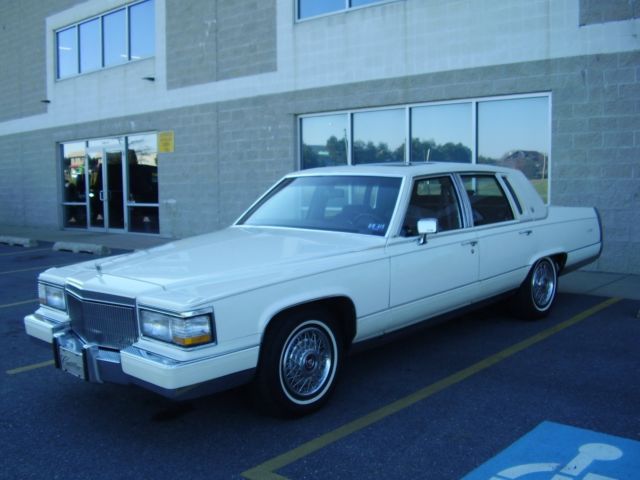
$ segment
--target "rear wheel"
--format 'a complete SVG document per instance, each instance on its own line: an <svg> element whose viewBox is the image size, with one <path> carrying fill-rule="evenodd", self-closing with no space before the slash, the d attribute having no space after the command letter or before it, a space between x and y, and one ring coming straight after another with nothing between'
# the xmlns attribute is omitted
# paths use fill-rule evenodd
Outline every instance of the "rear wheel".
<svg viewBox="0 0 640 480"><path fill-rule="evenodd" d="M548 257L544 257L536 262L513 299L513 305L517 314L528 319L538 319L546 317L549 313L556 299L558 279L556 262Z"/></svg>
<svg viewBox="0 0 640 480"><path fill-rule="evenodd" d="M334 388L338 372L341 366L343 349L340 330L327 312L319 308L294 312L282 318L274 320L276 323L270 327L265 336L257 376L254 385L261 405L271 413L282 416L301 416L317 410L327 401Z"/></svg>

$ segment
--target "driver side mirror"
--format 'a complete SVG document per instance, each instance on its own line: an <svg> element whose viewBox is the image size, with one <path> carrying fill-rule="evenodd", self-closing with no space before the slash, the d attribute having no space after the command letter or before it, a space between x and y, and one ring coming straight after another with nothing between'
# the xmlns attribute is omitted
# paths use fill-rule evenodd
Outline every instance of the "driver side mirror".
<svg viewBox="0 0 640 480"><path fill-rule="evenodd" d="M438 223L437 219L433 218L425 218L418 220L417 225L418 234L420 235L419 245L423 245L427 243L427 235L437 233L438 229Z"/></svg>

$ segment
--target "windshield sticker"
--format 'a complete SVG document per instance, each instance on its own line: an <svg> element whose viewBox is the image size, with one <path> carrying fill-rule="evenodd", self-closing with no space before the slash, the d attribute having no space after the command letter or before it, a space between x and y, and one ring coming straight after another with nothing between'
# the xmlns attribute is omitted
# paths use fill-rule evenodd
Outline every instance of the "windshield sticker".
<svg viewBox="0 0 640 480"><path fill-rule="evenodd" d="M373 232L381 232L385 231L386 227L386 224L382 223L370 223L368 226L368 230L372 231Z"/></svg>

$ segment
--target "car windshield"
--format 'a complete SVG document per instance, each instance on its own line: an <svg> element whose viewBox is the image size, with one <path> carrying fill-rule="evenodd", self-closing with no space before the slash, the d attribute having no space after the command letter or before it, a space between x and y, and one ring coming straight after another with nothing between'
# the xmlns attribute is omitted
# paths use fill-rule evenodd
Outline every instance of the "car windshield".
<svg viewBox="0 0 640 480"><path fill-rule="evenodd" d="M284 227L349 232L381 236L386 234L396 203L401 182L401 178L366 176L304 176L285 179L278 185L260 202L249 211L238 223L242 225Z"/></svg>

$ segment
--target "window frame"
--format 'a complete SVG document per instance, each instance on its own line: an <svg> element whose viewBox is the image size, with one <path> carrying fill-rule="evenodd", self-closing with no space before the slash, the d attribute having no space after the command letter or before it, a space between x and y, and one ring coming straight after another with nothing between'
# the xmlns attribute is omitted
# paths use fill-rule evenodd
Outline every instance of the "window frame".
<svg viewBox="0 0 640 480"><path fill-rule="evenodd" d="M148 2L152 2L154 6L153 11L154 33L157 29L155 28L156 18L156 0L139 0L134 2L128 3L63 26L53 30L54 46L54 69L55 81L62 81L98 71L124 66L133 62L142 61L156 56L156 49L157 43L154 37L154 50L153 54L145 57L137 58L132 58L131 51L131 20L130 9L136 6ZM127 58L124 62L115 64L105 65L105 35L104 20L106 16L124 10L125 16L125 40L127 52ZM82 46L80 40L80 26L90 22L98 20L100 44L97 49L100 52L99 67L82 72L81 61L81 54ZM58 37L59 33L71 29L75 30L76 72L65 76L60 76L60 61L58 45Z"/></svg>

